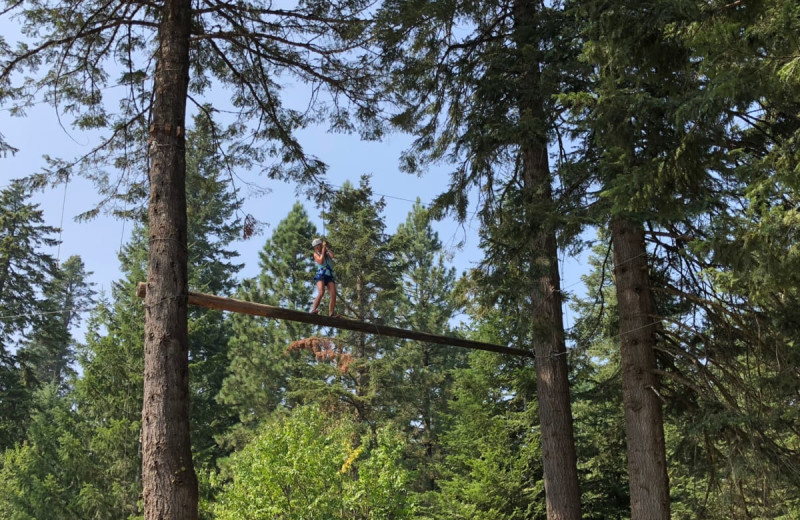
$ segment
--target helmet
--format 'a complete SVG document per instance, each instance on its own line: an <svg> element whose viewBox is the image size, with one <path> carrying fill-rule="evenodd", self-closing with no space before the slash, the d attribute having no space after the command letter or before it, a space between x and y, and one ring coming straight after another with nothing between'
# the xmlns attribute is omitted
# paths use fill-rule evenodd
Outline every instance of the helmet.
<svg viewBox="0 0 800 520"><path fill-rule="evenodd" d="M323 241L321 238L316 238L314 239L313 239L311 244L313 249L319 245L322 245Z"/></svg>

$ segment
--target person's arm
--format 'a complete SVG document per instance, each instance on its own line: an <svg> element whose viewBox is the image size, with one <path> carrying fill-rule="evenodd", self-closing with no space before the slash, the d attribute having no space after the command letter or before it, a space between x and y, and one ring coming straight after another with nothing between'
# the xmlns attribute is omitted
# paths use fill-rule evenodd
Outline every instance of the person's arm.
<svg viewBox="0 0 800 520"><path fill-rule="evenodd" d="M325 253L325 249L323 245L323 247L318 254L316 250L313 253L315 263L322 264L323 262L324 257Z"/></svg>
<svg viewBox="0 0 800 520"><path fill-rule="evenodd" d="M323 247L322 252L323 258L326 253L332 260L333 258L334 260L335 256L332 250L328 247L327 242L323 242Z"/></svg>

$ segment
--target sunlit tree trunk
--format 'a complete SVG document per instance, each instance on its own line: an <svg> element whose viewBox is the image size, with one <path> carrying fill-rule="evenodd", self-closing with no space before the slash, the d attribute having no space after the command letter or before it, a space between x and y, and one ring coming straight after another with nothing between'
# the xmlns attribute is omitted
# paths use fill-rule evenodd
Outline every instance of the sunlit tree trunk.
<svg viewBox="0 0 800 520"><path fill-rule="evenodd" d="M189 47L191 4L188 0L166 0L163 6L160 23L149 146L150 170L150 191L149 210L150 240L144 350L144 398L142 414L142 475L145 519L197 519L198 481L192 465L188 410L189 406L187 304L187 228L185 182L186 169L185 150L185 119L189 72Z"/></svg>

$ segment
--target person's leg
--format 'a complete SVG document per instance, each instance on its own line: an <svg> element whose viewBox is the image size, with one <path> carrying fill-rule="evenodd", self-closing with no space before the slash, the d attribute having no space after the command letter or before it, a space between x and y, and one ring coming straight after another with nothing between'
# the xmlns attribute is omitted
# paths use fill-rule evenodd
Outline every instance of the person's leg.
<svg viewBox="0 0 800 520"><path fill-rule="evenodd" d="M318 308L324 293L324 282L320 279L316 284L318 291L318 293L314 301L311 312L315 314L318 312Z"/></svg>
<svg viewBox="0 0 800 520"><path fill-rule="evenodd" d="M329 315L333 317L336 303L336 296L337 292L335 282L331 281L327 283L327 287L330 299L329 306Z"/></svg>

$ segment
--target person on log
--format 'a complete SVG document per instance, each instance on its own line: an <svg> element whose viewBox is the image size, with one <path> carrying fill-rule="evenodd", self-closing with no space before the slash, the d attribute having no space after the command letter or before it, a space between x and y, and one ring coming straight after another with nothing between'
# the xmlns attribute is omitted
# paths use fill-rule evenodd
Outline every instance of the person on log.
<svg viewBox="0 0 800 520"><path fill-rule="evenodd" d="M314 262L319 265L314 279L318 292L313 304L311 312L315 314L319 313L319 306L326 288L329 294L329 315L334 317L334 312L336 301L336 285L333 270L332 260L335 256L329 247L326 241L320 238L315 238L312 242L312 247L314 251Z"/></svg>

